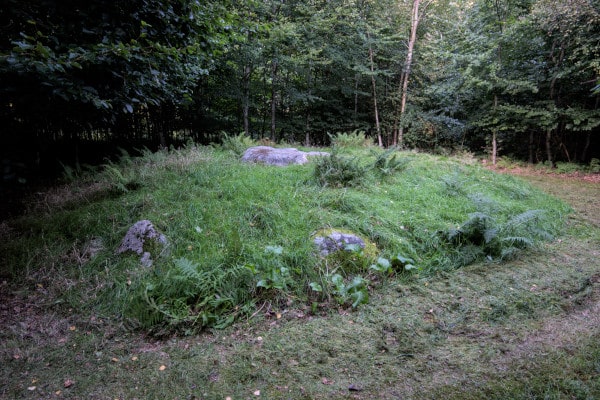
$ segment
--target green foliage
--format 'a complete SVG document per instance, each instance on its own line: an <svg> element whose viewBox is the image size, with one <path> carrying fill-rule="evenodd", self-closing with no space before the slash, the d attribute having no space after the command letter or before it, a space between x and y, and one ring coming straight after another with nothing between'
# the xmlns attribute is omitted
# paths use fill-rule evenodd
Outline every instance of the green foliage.
<svg viewBox="0 0 600 400"><path fill-rule="evenodd" d="M346 281L341 274L334 274L329 279L333 287L333 293L340 305L351 304L352 308L357 308L359 305L367 303L369 299L368 288L368 281L359 276L353 277L350 281Z"/></svg>
<svg viewBox="0 0 600 400"><path fill-rule="evenodd" d="M248 263L245 267L249 269L255 276L257 280L256 287L266 289L264 290L275 289L285 293L293 283L292 276L289 267L285 265L281 257L283 253L283 248L279 246L266 246L265 252L266 257L260 260L260 265L256 266Z"/></svg>
<svg viewBox="0 0 600 400"><path fill-rule="evenodd" d="M165 326L169 329L195 329L203 327L223 328L233 323L236 317L250 311L252 303L251 275L245 267L232 267L224 269L219 266L204 268L186 258L180 258L173 261L173 267L168 269L164 274L148 276L139 283L138 291L128 308L127 315L143 328L155 330Z"/></svg>
<svg viewBox="0 0 600 400"><path fill-rule="evenodd" d="M329 157L320 157L316 160L313 178L320 186L327 187L351 187L361 185L365 179L368 169L360 163L359 159L341 155L340 156L339 151L334 150Z"/></svg>
<svg viewBox="0 0 600 400"><path fill-rule="evenodd" d="M600 173L600 159L594 158L590 161L589 167L589 171L593 173Z"/></svg>
<svg viewBox="0 0 600 400"><path fill-rule="evenodd" d="M246 168L232 153L219 147L189 147L178 150L165 150L135 158L123 155L121 161L110 164L120 175L105 172L91 180L77 180L44 200L29 214L7 224L8 238L0 244L2 273L10 278L42 281L72 308L90 307L110 320L124 318L133 326L159 334L175 331L190 332L196 329L225 326L236 319L254 313L256 302L266 302L275 307L290 302L300 306L317 303L313 310L335 301L348 307L362 304L376 285L384 280L413 276L426 277L440 270L453 269L490 255L498 261L560 231L567 206L532 189L517 179L445 158L402 152L397 156L411 165L389 179L375 179L373 167L379 154L367 149L352 150L352 162L366 170L363 184L341 188L333 183L324 187L313 184L314 175L311 166ZM139 219L148 219L169 240L169 252L155 258L151 268L142 267L137 256L121 256L114 254L128 226ZM311 238L332 227L361 236L366 244L364 249L354 246L321 258ZM106 247L95 255L88 255L86 241L100 239ZM459 181L455 196L449 196L444 177ZM116 188L123 184L119 196L106 196L106 188ZM140 184L135 190L126 183L131 180ZM65 288L65 281L83 283ZM545 212L523 212L535 207ZM456 221L466 221L457 229Z"/></svg>
<svg viewBox="0 0 600 400"><path fill-rule="evenodd" d="M414 265L415 261L412 259L398 254L389 259L383 257L379 257L376 263L371 265L369 269L379 273L391 275L397 272L399 273L416 271L420 269Z"/></svg>
<svg viewBox="0 0 600 400"><path fill-rule="evenodd" d="M207 74L226 42L226 28L230 21L224 5L215 1L188 1L166 2L158 0L135 0L112 5L100 0L92 0L74 7L70 4L53 0L31 3L7 0L1 16L2 36L0 43L0 78L4 83L1 88L0 121L10 127L10 134L2 134L2 140L19 147L26 144L47 156L45 147L49 144L71 144L84 140L120 143L144 140L167 145L167 140L173 137L187 108L192 104L194 91L200 78Z"/></svg>
<svg viewBox="0 0 600 400"><path fill-rule="evenodd" d="M112 190L116 193L121 194L126 193L130 190L139 188L139 183L136 175L133 169L125 167L125 168L119 166L112 163L108 163L103 166L102 173L107 181L108 181Z"/></svg>
<svg viewBox="0 0 600 400"><path fill-rule="evenodd" d="M550 233L539 226L538 220L544 210L529 210L512 217L504 223L499 223L490 215L480 212L470 214L468 219L457 228L452 228L443 233L446 240L457 248L460 253L458 257L464 262L469 263L483 256L490 260L497 259L503 260L512 257L521 250L532 246L536 240L542 239L547 240L552 237Z"/></svg>
<svg viewBox="0 0 600 400"><path fill-rule="evenodd" d="M382 176L388 176L392 175L396 172L401 171L406 168L409 162L407 158L399 158L398 148L392 147L381 153L375 155L376 157L373 163L373 168L376 172Z"/></svg>
<svg viewBox="0 0 600 400"><path fill-rule="evenodd" d="M366 132L358 129L351 132L340 132L333 136L330 135L331 144L335 147L346 148L352 148L369 147L373 145L372 139L366 137L365 133Z"/></svg>
<svg viewBox="0 0 600 400"><path fill-rule="evenodd" d="M241 155L250 147L257 145L256 141L255 141L250 137L242 133L236 136L231 136L226 133L222 133L223 137L221 143L221 147L225 150L230 151L239 156Z"/></svg>

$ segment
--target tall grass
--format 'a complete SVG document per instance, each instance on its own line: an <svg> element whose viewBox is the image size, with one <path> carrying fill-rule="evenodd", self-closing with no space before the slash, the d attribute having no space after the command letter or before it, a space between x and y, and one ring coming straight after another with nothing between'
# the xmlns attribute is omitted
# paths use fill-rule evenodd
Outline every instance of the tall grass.
<svg viewBox="0 0 600 400"><path fill-rule="evenodd" d="M500 260L502 252L472 251L479 243L452 240L475 213L485 213L494 224L483 228L497 229L495 245L502 245L502 239L523 236L530 245L540 237L558 234L569 207L545 195L517 179L451 160L420 154L389 152L364 148L338 148L334 157L303 166L275 167L240 163L238 153L247 141L232 138L224 148L189 148L155 153L146 152L140 159L124 156L120 163L108 164L103 172L64 187L64 195L23 217L9 222L11 236L0 243L2 275L33 286L41 284L75 309L89 308L130 325L165 333L175 328L187 331L206 326L224 326L239 317L252 314L258 302L273 307L294 302L326 304L337 297L360 278L361 290L381 279L366 261L355 260L367 256L359 252L337 260L320 258L312 245L312 234L324 228L339 228L362 235L377 246L378 256L389 259L411 258L415 266L412 273L424 276L456 268L487 256L492 263ZM141 266L136 255L115 255L115 250L130 226L140 219L149 219L169 240L169 250L158 255L150 269ZM505 229L517 216L532 210L542 210L520 230ZM337 277L331 273L333 262L351 262L362 267ZM92 255L86 249L92 240L103 247ZM82 194L75 198L68 196L75 191ZM278 249L275 255L264 249Z"/></svg>

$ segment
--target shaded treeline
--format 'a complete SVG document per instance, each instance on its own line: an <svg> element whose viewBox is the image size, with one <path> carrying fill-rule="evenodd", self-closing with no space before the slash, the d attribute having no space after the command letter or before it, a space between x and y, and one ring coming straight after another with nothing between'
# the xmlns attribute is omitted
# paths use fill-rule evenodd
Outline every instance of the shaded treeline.
<svg viewBox="0 0 600 400"><path fill-rule="evenodd" d="M126 2L94 1L6 1L0 12L0 113L2 156L7 172L17 160L45 172L64 162L97 162L116 148L163 147L192 140L199 143L218 142L222 135L245 133L255 138L309 144L329 144L329 134L363 129L379 144L438 151L458 149L489 153L493 160L505 154L533 162L577 161L586 163L600 156L598 79L600 68L600 8L597 0L514 0L440 1L422 0L247 1L133 0Z"/></svg>

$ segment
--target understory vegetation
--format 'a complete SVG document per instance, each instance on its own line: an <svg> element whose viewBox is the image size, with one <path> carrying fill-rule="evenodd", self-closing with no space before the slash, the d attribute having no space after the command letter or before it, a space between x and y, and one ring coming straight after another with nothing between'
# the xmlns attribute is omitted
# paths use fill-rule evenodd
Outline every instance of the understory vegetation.
<svg viewBox="0 0 600 400"><path fill-rule="evenodd" d="M293 305L309 307L314 315L331 308L356 308L369 301L369 296L388 280L409 281L448 272L480 260L491 267L516 255L521 250L557 236L570 207L511 176L495 174L480 167L469 157L458 159L360 146L335 145L330 155L303 166L276 167L241 163L239 151L253 143L246 136L230 137L224 146L200 148L191 145L184 149L150 153L134 159L124 152L120 161L105 165L101 172L77 176L70 170L65 176L73 181L32 201L30 213L4 225L2 275L26 287L41 285L69 307L114 319L130 329L143 329L155 335L195 332L203 328L223 328L264 308L276 311ZM147 250L153 259L151 268L142 266L139 255L114 253L129 228L138 220L149 220L169 240L166 248L155 246ZM316 232L325 229L339 229L359 235L371 244L364 249L354 246L325 257L319 255L312 240ZM340 141L347 142L348 136L337 136Z"/></svg>
<svg viewBox="0 0 600 400"><path fill-rule="evenodd" d="M600 397L599 338L598 185L539 174L527 180L574 203L576 211L520 179L487 171L467 155L451 158L352 146L331 148L334 157L315 160L312 164L282 168L240 163L239 150L252 143L232 135L228 146L164 151L134 158L124 153L120 159L91 174L66 169L64 185L35 195L25 216L1 222L0 341L0 398L47 398L348 399L506 399L591 399ZM115 254L130 225L147 218L168 239L168 246L144 246L153 258L151 267L143 267L138 254ZM364 250L353 246L325 258L317 255L311 239L335 230L359 235L366 243ZM334 181L339 166L357 176L351 185Z"/></svg>

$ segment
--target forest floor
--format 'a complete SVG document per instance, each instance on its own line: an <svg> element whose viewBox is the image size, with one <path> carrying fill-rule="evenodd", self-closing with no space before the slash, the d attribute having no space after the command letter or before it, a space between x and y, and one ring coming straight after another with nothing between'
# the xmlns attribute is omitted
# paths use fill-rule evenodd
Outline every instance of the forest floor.
<svg viewBox="0 0 600 400"><path fill-rule="evenodd" d="M0 386L0 398L175 399L305 399L348 398L359 399L600 398L600 184L585 177L564 177L510 170L536 186L568 202L574 209L564 236L519 259L501 264L480 264L425 280L386 283L386 288L375 293L369 304L352 313L339 310L313 316L308 309L274 312L266 306L251 320L221 331L213 331L194 337L150 338L113 325L99 317L53 312L53 299L42 285L26 292L9 290L6 282L0 283L0 319L2 332Z"/></svg>

